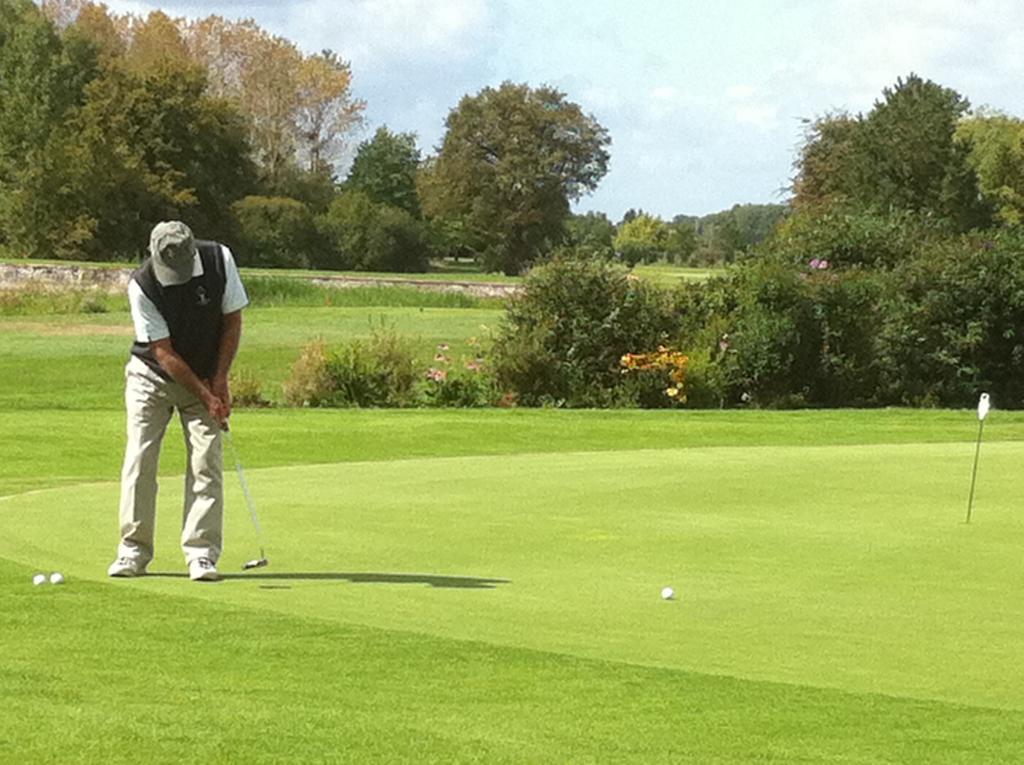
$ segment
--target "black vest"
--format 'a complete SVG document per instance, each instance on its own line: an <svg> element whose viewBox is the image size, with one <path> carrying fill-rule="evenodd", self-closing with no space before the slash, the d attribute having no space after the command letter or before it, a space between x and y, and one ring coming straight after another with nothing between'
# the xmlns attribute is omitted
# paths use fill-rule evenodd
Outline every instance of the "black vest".
<svg viewBox="0 0 1024 765"><path fill-rule="evenodd" d="M222 301L226 286L226 271L220 245L214 242L196 241L203 268L203 274L182 285L167 286L161 285L154 274L151 258L147 258L131 277L155 306L168 325L172 347L200 379L210 379L216 370L223 322ZM170 375L160 367L154 356L150 343L135 341L130 352L139 358L165 379L170 379Z"/></svg>

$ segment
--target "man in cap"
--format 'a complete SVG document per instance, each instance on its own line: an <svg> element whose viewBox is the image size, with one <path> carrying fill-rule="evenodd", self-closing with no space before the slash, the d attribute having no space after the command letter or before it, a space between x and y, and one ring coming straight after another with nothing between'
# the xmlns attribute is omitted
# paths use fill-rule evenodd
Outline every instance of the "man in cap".
<svg viewBox="0 0 1024 765"><path fill-rule="evenodd" d="M116 559L107 570L111 577L142 576L153 556L159 451L169 420L176 408L185 434L187 453L182 546L191 579L204 582L220 579L215 565L222 549L223 491L221 433L232 411L228 375L239 345L241 330L241 310L249 303L229 248L215 242L196 241L187 224L176 221L159 223L151 232L149 255L132 277L127 290L136 337L126 369L127 444L123 469L119 514L121 538Z"/></svg>

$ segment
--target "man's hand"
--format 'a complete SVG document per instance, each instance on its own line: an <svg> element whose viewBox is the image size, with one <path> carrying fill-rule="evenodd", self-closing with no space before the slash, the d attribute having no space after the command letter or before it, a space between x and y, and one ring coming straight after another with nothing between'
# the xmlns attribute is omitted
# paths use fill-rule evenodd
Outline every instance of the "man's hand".
<svg viewBox="0 0 1024 765"><path fill-rule="evenodd" d="M185 361L175 352L169 339L163 339L151 343L154 352L155 358L163 369L177 382L186 388L202 402L211 416L221 427L225 425L230 415L231 407L221 396L211 389L210 383L199 379ZM226 392L227 383L225 378L223 385Z"/></svg>
<svg viewBox="0 0 1024 765"><path fill-rule="evenodd" d="M216 421L221 428L225 428L227 422L230 415L230 408L221 398L209 392L208 396L204 397L203 402L212 418Z"/></svg>
<svg viewBox="0 0 1024 765"><path fill-rule="evenodd" d="M211 392L225 405L227 412L225 420L230 416L232 408L232 400L229 383L228 379L226 375L215 375L208 383Z"/></svg>

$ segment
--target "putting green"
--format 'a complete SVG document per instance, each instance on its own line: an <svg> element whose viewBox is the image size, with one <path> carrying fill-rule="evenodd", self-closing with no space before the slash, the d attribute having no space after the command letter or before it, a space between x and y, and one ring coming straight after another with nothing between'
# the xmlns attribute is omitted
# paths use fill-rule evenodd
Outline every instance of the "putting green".
<svg viewBox="0 0 1024 765"><path fill-rule="evenodd" d="M1024 656L1024 559L1021 555L1024 443L986 443L972 525L963 524L972 443L863 446L731 447L411 459L252 469L247 475L265 530L271 567L205 586L186 581L176 544L181 481L163 478L157 556L150 570L164 575L126 582L103 579L115 543L117 486L109 483L64 487L0 499L6 532L0 539L0 558L68 574L70 585L85 579L137 593L185 597L330 623L371 627L632 664L832 689L1024 711L1024 687L1018 675ZM235 572L257 549L235 479L228 473L228 541L222 569ZM677 601L659 600L663 585L676 587Z"/></svg>

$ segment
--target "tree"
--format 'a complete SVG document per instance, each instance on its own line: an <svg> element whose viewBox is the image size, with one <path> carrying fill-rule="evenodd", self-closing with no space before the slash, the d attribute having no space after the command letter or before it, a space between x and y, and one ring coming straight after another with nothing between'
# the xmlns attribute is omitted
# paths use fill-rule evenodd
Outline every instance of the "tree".
<svg viewBox="0 0 1024 765"><path fill-rule="evenodd" d="M429 198L423 200L429 215L459 216L485 244L485 265L512 275L521 271L552 247L561 237L563 223L569 213L569 203L592 191L607 171L609 138L606 129L558 90L548 87L534 88L505 81L498 89L487 87L474 96L465 96L446 118L447 131L435 164L430 168L431 182L425 185Z"/></svg>
<svg viewBox="0 0 1024 765"><path fill-rule="evenodd" d="M303 58L297 72L298 101L295 119L299 137L299 153L312 174L334 165L344 149L344 137L361 122L361 114L366 102L351 100L351 68L349 63L341 60L333 51L326 50L319 54Z"/></svg>
<svg viewBox="0 0 1024 765"><path fill-rule="evenodd" d="M308 208L299 201L287 198L250 196L236 202L233 207L239 233L239 243L237 249L238 264L247 266L304 268L309 266L316 258L321 248L315 229L314 220Z"/></svg>
<svg viewBox="0 0 1024 765"><path fill-rule="evenodd" d="M414 133L393 133L383 126L376 131L373 139L360 144L345 184L345 188L364 192L373 202L387 204L406 211L414 217L420 217L421 213L416 181L421 159Z"/></svg>
<svg viewBox="0 0 1024 765"><path fill-rule="evenodd" d="M987 225L991 221L989 208L980 201L975 177L967 161L967 149L954 140L957 125L970 108L969 102L955 91L912 74L905 80L899 79L894 87L883 90L883 100L876 103L864 122L864 129L855 134L855 149L865 160L860 168L863 183L857 194L862 202L875 203L883 209L897 208L933 215L950 220L959 231Z"/></svg>
<svg viewBox="0 0 1024 765"><path fill-rule="evenodd" d="M143 21L133 24L126 59L128 66L140 72L151 72L166 67L181 68L183 64L190 63L188 52L180 31L180 24L161 11L153 11Z"/></svg>
<svg viewBox="0 0 1024 765"><path fill-rule="evenodd" d="M682 264L687 264L691 262L694 254L698 248L698 240L696 230L692 224L681 222L666 223L667 233L665 248L665 253L667 261Z"/></svg>
<svg viewBox="0 0 1024 765"><path fill-rule="evenodd" d="M860 120L844 112L825 115L812 121L805 120L804 140L795 165L796 172L791 189L793 194L792 203L795 208L827 204L844 199L851 195L856 184L854 175L853 144L854 135L860 124Z"/></svg>
<svg viewBox="0 0 1024 765"><path fill-rule="evenodd" d="M639 263L650 263L664 258L669 234L667 225L658 218L645 213L641 213L620 226L614 241L615 251L627 265L632 267Z"/></svg>
<svg viewBox="0 0 1024 765"><path fill-rule="evenodd" d="M386 204L376 203L364 192L350 189L343 192L335 199L326 215L320 219L319 226L333 246L327 261L313 265L328 268L381 271L422 272L427 269L429 253L424 225L406 211Z"/></svg>
<svg viewBox="0 0 1024 765"><path fill-rule="evenodd" d="M905 79L898 79L894 87L884 89L883 96L868 114L853 118L843 114L823 118L813 123L799 157L793 188L796 206L847 203L883 211L903 210L944 221L952 230L963 231L991 224L992 207L980 197L976 178L968 160L968 147L955 140L957 125L969 112L969 102L953 90L911 74Z"/></svg>
<svg viewBox="0 0 1024 765"><path fill-rule="evenodd" d="M613 241L616 233L615 227L605 213L592 211L584 214L571 215L565 222L565 233L566 244L575 248L591 250L594 254L606 257L612 257L614 253Z"/></svg>
<svg viewBox="0 0 1024 765"><path fill-rule="evenodd" d="M968 162L975 171L982 194L996 208L996 218L1006 225L1018 226L1024 223L1024 120L996 113L988 113L962 122L957 128L956 139L969 149Z"/></svg>
<svg viewBox="0 0 1024 765"><path fill-rule="evenodd" d="M0 243L12 247L19 255L40 256L60 256L64 241L77 238L81 222L70 219L63 209L62 200L66 197L75 168L66 162L59 141L60 129L81 105L87 84L97 73L96 51L82 40L74 40L65 45L51 22L29 0L0 0Z"/></svg>
<svg viewBox="0 0 1024 765"><path fill-rule="evenodd" d="M212 16L190 23L184 33L192 58L206 69L214 93L234 99L247 119L256 162L269 182L276 183L296 162L314 174L332 168L343 147L345 137L359 124L365 103L351 97L351 67L330 50L305 57L293 43L281 37L271 35L250 20L237 22Z"/></svg>

